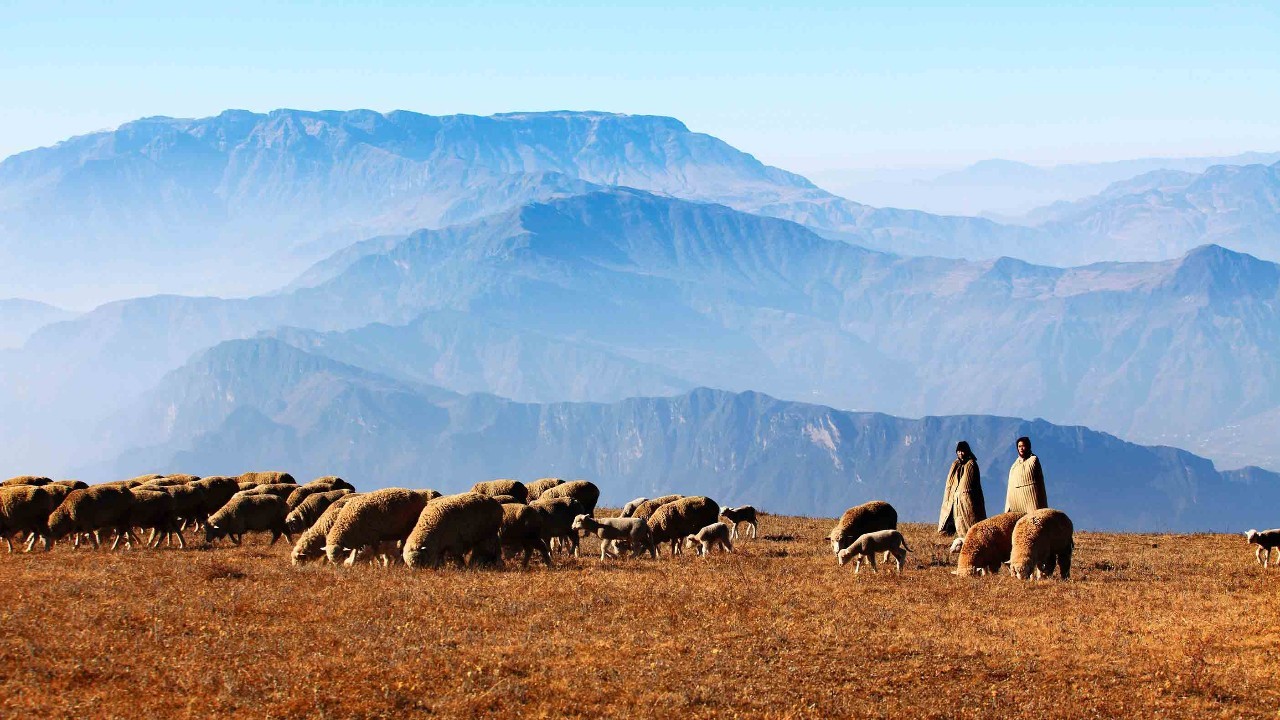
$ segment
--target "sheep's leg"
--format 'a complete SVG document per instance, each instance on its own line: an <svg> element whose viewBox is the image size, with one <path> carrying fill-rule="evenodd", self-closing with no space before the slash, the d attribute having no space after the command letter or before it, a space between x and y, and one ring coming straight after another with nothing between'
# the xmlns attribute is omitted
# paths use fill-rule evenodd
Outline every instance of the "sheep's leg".
<svg viewBox="0 0 1280 720"><path fill-rule="evenodd" d="M117 529L116 534L110 549L113 553L117 548L121 539L121 534Z"/></svg>
<svg viewBox="0 0 1280 720"><path fill-rule="evenodd" d="M132 528L126 528L126 542L130 549L132 548L132 543L128 543L130 539L134 543L140 545L142 544L139 538L133 532Z"/></svg>
<svg viewBox="0 0 1280 720"><path fill-rule="evenodd" d="M354 566L359 548L353 548L349 555L343 563L344 567L350 567Z"/></svg>
<svg viewBox="0 0 1280 720"><path fill-rule="evenodd" d="M873 571L874 572L878 573L878 568L876 558L876 554L873 550L869 555L870 566Z"/></svg>
<svg viewBox="0 0 1280 720"><path fill-rule="evenodd" d="M1070 568L1073 549L1069 548L1058 554L1058 566L1061 579L1068 580L1070 576Z"/></svg>
<svg viewBox="0 0 1280 720"><path fill-rule="evenodd" d="M148 547L151 547L157 535L157 529L153 527L150 529L150 533L146 543ZM157 548L159 543L155 543L155 545Z"/></svg>
<svg viewBox="0 0 1280 720"><path fill-rule="evenodd" d="M4 540L7 546L9 554L13 552L13 547L9 536L7 534L4 536Z"/></svg>
<svg viewBox="0 0 1280 720"><path fill-rule="evenodd" d="M758 528L756 522L752 522L749 524L751 532L751 538L755 540L758 536Z"/></svg>
<svg viewBox="0 0 1280 720"><path fill-rule="evenodd" d="M180 549L185 549L186 546L181 527L174 532L177 536L178 541L178 545Z"/></svg>
<svg viewBox="0 0 1280 720"><path fill-rule="evenodd" d="M95 551L99 550L102 542L99 530L96 529L91 532L90 537Z"/></svg>
<svg viewBox="0 0 1280 720"><path fill-rule="evenodd" d="M24 552L30 553L34 547L34 542L36 538L36 534L32 533L25 544ZM9 540L6 536L6 544Z"/></svg>
<svg viewBox="0 0 1280 720"><path fill-rule="evenodd" d="M859 574L863 559L863 555L857 555L855 562L855 571L854 569L855 576Z"/></svg>

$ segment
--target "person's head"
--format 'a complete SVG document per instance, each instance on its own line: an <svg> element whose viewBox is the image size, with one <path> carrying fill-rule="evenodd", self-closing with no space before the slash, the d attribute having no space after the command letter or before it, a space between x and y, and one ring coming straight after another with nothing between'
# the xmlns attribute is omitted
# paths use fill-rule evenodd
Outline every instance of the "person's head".
<svg viewBox="0 0 1280 720"><path fill-rule="evenodd" d="M1024 436L1019 438L1016 442L1017 451L1020 458L1025 459L1031 455L1031 443L1028 437Z"/></svg>
<svg viewBox="0 0 1280 720"><path fill-rule="evenodd" d="M969 445L966 441L959 441L957 444L955 449L958 460L964 461L974 457Z"/></svg>

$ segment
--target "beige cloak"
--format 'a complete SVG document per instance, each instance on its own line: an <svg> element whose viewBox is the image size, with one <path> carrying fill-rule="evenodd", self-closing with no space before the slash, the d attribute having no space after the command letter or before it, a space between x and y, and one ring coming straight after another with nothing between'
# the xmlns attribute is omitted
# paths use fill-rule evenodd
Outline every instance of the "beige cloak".
<svg viewBox="0 0 1280 720"><path fill-rule="evenodd" d="M980 481L980 472L977 460L971 457L965 461L955 460L952 464L947 479L938 527L938 533L954 533L959 536L964 536L973 524L986 519L985 502Z"/></svg>
<svg viewBox="0 0 1280 720"><path fill-rule="evenodd" d="M1038 458L1034 454L1025 459L1017 458L1010 468L1005 508L1005 512L1015 511L1028 513L1048 507L1044 478Z"/></svg>

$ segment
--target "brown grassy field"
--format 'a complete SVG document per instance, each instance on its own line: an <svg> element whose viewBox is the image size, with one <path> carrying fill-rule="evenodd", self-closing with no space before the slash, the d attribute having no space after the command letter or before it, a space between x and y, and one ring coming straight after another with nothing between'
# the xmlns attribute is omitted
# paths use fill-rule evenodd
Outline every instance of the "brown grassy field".
<svg viewBox="0 0 1280 720"><path fill-rule="evenodd" d="M1071 582L953 577L944 545L924 525L903 528L915 552L903 576L838 567L823 539L832 520L762 517L760 539L743 541L733 556L599 562L594 539L584 541L584 556L549 569L410 571L402 567L292 568L284 542L270 548L259 538L241 547L100 553L59 546L50 553L0 555L0 717L191 717L314 718L444 716L600 717L1103 717L1276 717L1280 702L1280 570L1262 570L1242 536L1079 534Z"/></svg>

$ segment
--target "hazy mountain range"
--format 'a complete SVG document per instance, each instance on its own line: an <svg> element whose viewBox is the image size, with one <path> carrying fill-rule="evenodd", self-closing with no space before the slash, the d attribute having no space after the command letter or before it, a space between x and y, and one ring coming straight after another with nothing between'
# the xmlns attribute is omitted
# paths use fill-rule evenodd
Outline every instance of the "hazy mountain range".
<svg viewBox="0 0 1280 720"><path fill-rule="evenodd" d="M594 478L602 487L602 501L616 506L638 495L653 496L677 491L706 493L725 503L751 503L774 512L827 515L872 498L891 499L905 520L933 522L956 438L967 438L981 457L988 511L1002 510L1007 470L1014 457L1011 439L1030 434L1045 463L1051 503L1069 509L1077 527L1137 530L1235 530L1243 524L1266 524L1280 495L1280 476L1260 471L1220 473L1209 462L1181 450L1137 446L1085 428L990 416L933 417L913 420L779 400L757 393L732 393L702 389L670 398L636 398L609 404L521 404L489 395L459 395L403 382L310 354L274 339L222 343L173 373L115 425L143 428L145 446L89 473L116 478L153 470L199 469L208 473L231 473L245 467L286 467L303 477L336 472L365 488L399 484L461 492L477 478L557 476Z"/></svg>
<svg viewBox="0 0 1280 720"><path fill-rule="evenodd" d="M0 299L0 349L20 347L34 331L46 325L73 317L75 313L43 303L16 298Z"/></svg>

